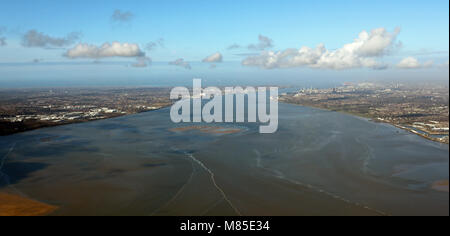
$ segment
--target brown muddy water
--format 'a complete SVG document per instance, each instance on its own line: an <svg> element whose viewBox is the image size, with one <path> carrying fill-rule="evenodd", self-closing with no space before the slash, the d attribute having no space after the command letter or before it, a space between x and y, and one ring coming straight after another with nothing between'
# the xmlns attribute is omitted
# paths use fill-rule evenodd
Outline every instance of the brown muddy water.
<svg viewBox="0 0 450 236"><path fill-rule="evenodd" d="M187 124L183 125L171 123L168 109L105 120L42 129L0 138L0 192L15 195L57 207L50 215L297 215L449 215L448 179L449 175L449 145L432 142L394 127L339 113L285 104L280 104L279 131L274 134L258 134L258 124Z"/></svg>

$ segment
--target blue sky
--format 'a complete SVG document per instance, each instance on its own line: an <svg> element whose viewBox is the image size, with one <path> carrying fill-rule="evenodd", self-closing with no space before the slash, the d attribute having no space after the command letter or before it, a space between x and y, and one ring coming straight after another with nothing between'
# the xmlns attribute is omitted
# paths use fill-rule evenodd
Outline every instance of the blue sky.
<svg viewBox="0 0 450 236"><path fill-rule="evenodd" d="M331 72L341 74L336 77L358 76L369 73L378 73L384 77L407 76L417 74L414 70L427 71L434 77L448 80L449 2L445 0L425 1L297 1L267 1L263 0L231 1L198 0L134 1L104 1L8 0L3 0L0 9L0 37L5 43L0 48L0 82L13 79L32 80L34 76L38 78L63 76L82 77L94 70L106 79L109 75L118 77L113 66L120 66L123 75L134 74L138 77L152 78L153 74L163 75L165 71L174 76L191 76L202 75L214 77L226 77L228 73L266 73L271 70L270 74L287 74L283 70L292 71L290 76L325 77ZM288 49L300 49L303 45L313 49L320 43L331 53L354 41L364 29L370 34L371 30L383 28L392 41L382 51L367 58L357 58L342 68L322 62L300 64L277 56L275 65L268 65L269 59L265 52L282 52ZM97 47L107 42L129 43L137 45L142 53L134 57L117 54L105 56L79 55L72 57L62 56L81 42ZM51 39L66 39L71 32L80 33L79 37L63 45L24 46L23 38L31 29ZM217 52L221 54L223 62L201 63L194 67L195 63ZM158 67L158 62L170 62L181 58L190 65L191 71L187 67L162 64ZM142 58L144 52L146 60L153 60L144 68L133 67L137 58ZM250 50L249 45L260 45L259 36L263 36L271 42L258 50ZM106 67L100 64L90 65L91 61L107 63L119 61L125 63ZM74 63L85 62L89 65L74 67L63 62ZM146 45L152 42L156 45L152 50L147 50ZM411 56L417 61L407 60L399 66L400 61ZM114 11L119 11L120 19L113 18ZM233 50L226 49L233 44L241 46ZM388 71L379 72L376 68L384 67ZM39 62L40 66L30 64L33 60ZM242 62L247 59L248 66L243 66ZM377 66L372 65L372 60L378 62ZM329 56L321 59L335 60ZM398 26L400 31L394 34Z"/></svg>

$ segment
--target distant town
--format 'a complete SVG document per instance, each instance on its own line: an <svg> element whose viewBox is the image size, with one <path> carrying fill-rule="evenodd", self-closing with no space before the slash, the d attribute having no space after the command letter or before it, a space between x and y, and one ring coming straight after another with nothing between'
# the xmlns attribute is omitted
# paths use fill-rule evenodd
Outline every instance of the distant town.
<svg viewBox="0 0 450 236"><path fill-rule="evenodd" d="M325 89L304 88L298 91L284 94L281 95L279 100L283 102L347 113L369 118L375 121L388 123L400 128L434 141L445 143L449 143L449 88L430 85L419 85L389 84L390 85L371 83L346 83L341 86L333 88Z"/></svg>
<svg viewBox="0 0 450 236"><path fill-rule="evenodd" d="M324 89L304 88L294 92L285 93L280 95L279 101L289 103L347 113L372 119L377 122L385 122L431 140L444 143L449 143L449 87L428 86L418 85L362 83L345 83L339 87ZM169 99L170 88L57 88L55 89L28 89L0 90L0 135L6 135L44 127L117 117L124 115L156 110L171 105L173 101Z"/></svg>
<svg viewBox="0 0 450 236"><path fill-rule="evenodd" d="M169 98L169 89L163 88L106 88L100 89L59 88L55 89L30 89L0 90L0 135L6 135L29 130L45 127L96 120L121 116L123 115L155 110L168 106L172 104Z"/></svg>

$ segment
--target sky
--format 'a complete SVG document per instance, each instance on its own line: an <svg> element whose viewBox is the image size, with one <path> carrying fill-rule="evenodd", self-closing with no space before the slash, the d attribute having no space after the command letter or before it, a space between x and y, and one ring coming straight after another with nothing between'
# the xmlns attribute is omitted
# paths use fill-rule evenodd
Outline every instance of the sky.
<svg viewBox="0 0 450 236"><path fill-rule="evenodd" d="M65 1L49 0L2 0L0 4L0 87L66 86L175 85L200 77L213 83L290 84L312 85L340 83L344 81L385 80L413 80L448 81L449 35L449 2L445 0L417 1L368 1L364 0L346 1L250 0L242 1L194 0L136 1L69 0Z"/></svg>

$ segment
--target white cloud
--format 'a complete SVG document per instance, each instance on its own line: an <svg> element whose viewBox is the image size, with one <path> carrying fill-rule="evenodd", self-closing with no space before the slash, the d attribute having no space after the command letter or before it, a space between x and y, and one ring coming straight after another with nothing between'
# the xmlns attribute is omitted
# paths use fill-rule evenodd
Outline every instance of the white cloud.
<svg viewBox="0 0 450 236"><path fill-rule="evenodd" d="M397 28L391 33L386 30L387 29L381 28L371 30L370 34L363 30L359 35L358 39L354 40L356 44L360 43L362 45L358 48L357 53L363 56L381 56L387 53L391 50L393 46L397 36L400 32L400 28Z"/></svg>
<svg viewBox="0 0 450 236"><path fill-rule="evenodd" d="M137 44L125 43L113 42L112 44L108 43L104 43L101 47L84 43L80 43L73 48L68 50L64 55L65 56L73 59L76 58L94 58L96 59L110 57L141 57L145 56L145 53L141 51L141 50Z"/></svg>
<svg viewBox="0 0 450 236"><path fill-rule="evenodd" d="M25 47L44 47L42 48L51 47L62 47L72 45L75 41L79 39L81 34L78 32L73 32L64 37L53 37L37 31L35 30L29 30L22 38L22 45Z"/></svg>
<svg viewBox="0 0 450 236"><path fill-rule="evenodd" d="M392 34L383 28L375 29L370 32L362 31L352 43L346 44L341 48L334 50L327 50L324 45L320 44L314 48L304 46L299 49L287 49L283 51L265 51L256 56L250 56L243 60L242 64L246 66L253 66L262 67L267 69L278 68L284 68L301 67L306 66L312 68L341 69L357 68L364 67L376 69L383 69L388 66L377 61L376 58L387 54L395 45L395 41L400 29L396 29Z"/></svg>
<svg viewBox="0 0 450 236"><path fill-rule="evenodd" d="M222 54L218 52L216 53L215 53L203 59L202 62L214 63L221 62L222 62L223 58Z"/></svg>
<svg viewBox="0 0 450 236"><path fill-rule="evenodd" d="M258 44L252 44L248 45L248 49L253 50L265 50L265 49L273 47L273 40L267 37L268 36L259 35L258 38L259 41Z"/></svg>
<svg viewBox="0 0 450 236"><path fill-rule="evenodd" d="M168 63L170 64L168 65L173 65L183 67L186 69L190 70L191 68L190 64L188 62L184 61L184 59L182 58L180 58L176 60Z"/></svg>
<svg viewBox="0 0 450 236"><path fill-rule="evenodd" d="M433 61L430 61L424 62L422 65L416 58L412 57L407 57L403 59L396 65L397 68L404 69L413 69L424 68L428 68L432 66L433 65Z"/></svg>

